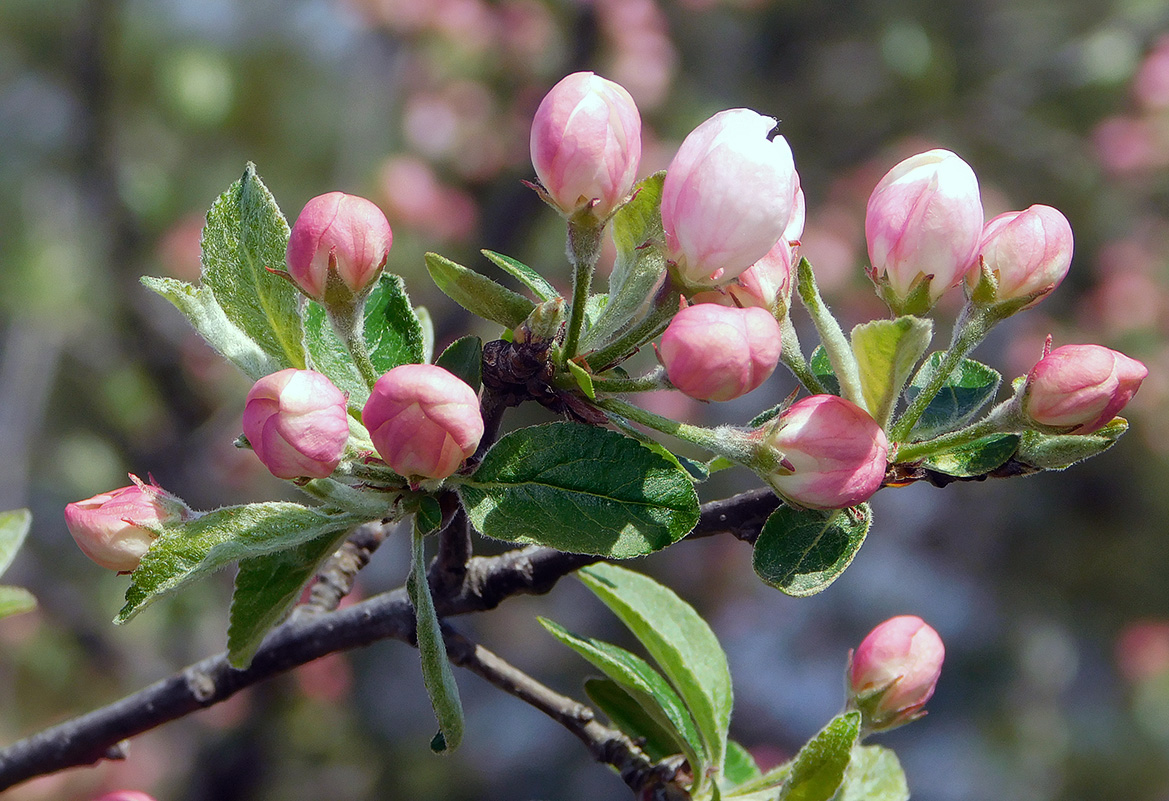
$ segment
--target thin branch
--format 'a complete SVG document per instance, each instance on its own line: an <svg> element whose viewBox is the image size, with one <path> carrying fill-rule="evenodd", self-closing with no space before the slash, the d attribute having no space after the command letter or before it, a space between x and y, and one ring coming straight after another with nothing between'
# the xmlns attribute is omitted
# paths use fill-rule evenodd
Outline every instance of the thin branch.
<svg viewBox="0 0 1169 801"><path fill-rule="evenodd" d="M357 573L368 564L373 554L392 530L393 525L374 521L358 526L339 549L329 559L317 575L308 602L297 610L301 615L307 612L321 613L334 611L345 596L352 592Z"/></svg>
<svg viewBox="0 0 1169 801"><path fill-rule="evenodd" d="M469 519L460 505L449 522L438 535L438 552L428 572L428 579L435 597L444 597L458 593L465 582L469 563L472 557L472 531Z"/></svg>

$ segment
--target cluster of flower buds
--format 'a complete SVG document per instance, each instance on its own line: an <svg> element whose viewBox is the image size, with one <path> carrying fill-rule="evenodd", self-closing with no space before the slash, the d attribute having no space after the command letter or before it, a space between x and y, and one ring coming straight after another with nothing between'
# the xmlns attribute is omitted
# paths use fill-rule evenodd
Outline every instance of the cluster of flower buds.
<svg viewBox="0 0 1169 801"><path fill-rule="evenodd" d="M870 732L891 729L917 719L925 714L923 707L933 694L940 675L945 653L943 642L935 630L917 616L898 616L885 621L872 630L850 656L848 679L851 707L862 712L864 729Z"/></svg>
<svg viewBox="0 0 1169 801"><path fill-rule="evenodd" d="M758 388L775 370L781 354L781 330L770 312L758 307L743 308L703 303L684 308L676 314L662 336L659 355L671 384L685 394L698 400L729 401Z"/></svg>
<svg viewBox="0 0 1169 801"><path fill-rule="evenodd" d="M384 269L392 242L392 231L385 216L375 203L363 198L339 192L332 192L310 199L293 224L287 249L288 274L306 296L326 305L349 304L368 293Z"/></svg>
<svg viewBox="0 0 1169 801"><path fill-rule="evenodd" d="M132 485L66 505L64 515L67 527L82 552L100 566L120 572L133 571L156 537L159 529L165 524L178 523L192 518L195 514L183 502L154 483L147 484L131 474Z"/></svg>
<svg viewBox="0 0 1169 801"><path fill-rule="evenodd" d="M1048 352L1029 372L1022 397L1022 411L1029 420L1038 425L1083 434L1091 433L1108 424L1124 407L1137 391L1148 372L1145 365L1118 352L1099 345L1065 345Z"/></svg>

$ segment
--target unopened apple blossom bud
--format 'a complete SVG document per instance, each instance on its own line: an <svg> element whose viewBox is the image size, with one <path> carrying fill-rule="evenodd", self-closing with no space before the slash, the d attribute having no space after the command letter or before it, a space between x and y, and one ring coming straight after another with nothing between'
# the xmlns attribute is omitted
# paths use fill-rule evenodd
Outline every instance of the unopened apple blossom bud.
<svg viewBox="0 0 1169 801"><path fill-rule="evenodd" d="M378 379L363 410L362 418L377 452L396 473L411 479L442 479L454 473L466 459L474 453L485 430L477 396L470 386L443 368L424 364L411 364L393 368Z"/></svg>
<svg viewBox="0 0 1169 801"><path fill-rule="evenodd" d="M364 198L339 192L331 192L313 198L306 204L292 227L287 252L287 265L290 276L307 296L322 303L351 301L353 296L363 297L377 280L385 266L392 243L392 231L385 216L377 205Z"/></svg>
<svg viewBox="0 0 1169 801"><path fill-rule="evenodd" d="M75 541L85 555L102 567L121 572L133 571L156 537L155 528L189 519L195 515L183 501L152 483L148 485L131 474L132 485L66 505L64 513L66 524Z"/></svg>
<svg viewBox="0 0 1169 801"><path fill-rule="evenodd" d="M1026 417L1040 425L1068 429L1074 433L1087 434L1102 428L1120 412L1138 390L1148 371L1144 364L1123 354L1099 345L1082 344L1063 346L1050 351L1030 370L1022 398L1022 409Z"/></svg>
<svg viewBox="0 0 1169 801"><path fill-rule="evenodd" d="M721 287L696 294L692 300L697 304L713 303L725 306L754 307L781 312L787 308L792 288L793 248L786 239L781 239L766 255L732 281Z"/></svg>
<svg viewBox="0 0 1169 801"><path fill-rule="evenodd" d="M257 456L273 475L283 479L324 478L332 474L342 458L349 434L346 396L322 373L291 368L265 376L257 381L247 395L242 421L243 432Z"/></svg>
<svg viewBox="0 0 1169 801"><path fill-rule="evenodd" d="M734 109L715 114L687 136L667 170L663 188L661 212L669 257L676 263L679 276L692 286L714 286L734 279L771 250L791 221L798 183L791 150L783 136L768 138L777 121L748 109Z"/></svg>
<svg viewBox="0 0 1169 801"><path fill-rule="evenodd" d="M155 801L154 797L141 791L125 790L108 793L94 800L95 801Z"/></svg>
<svg viewBox="0 0 1169 801"><path fill-rule="evenodd" d="M984 271L993 278L986 287L993 287L993 297L987 298L986 302L999 302L1016 300L1027 301L1026 306L1033 305L1060 284L1069 271L1073 251L1073 235L1071 227L1064 215L1053 207L1033 204L1028 210L1002 213L985 224L978 250L977 267L966 275L967 284L975 300L981 302L979 286Z"/></svg>
<svg viewBox="0 0 1169 801"><path fill-rule="evenodd" d="M943 642L935 630L917 616L898 616L885 621L871 631L851 655L848 673L851 705L861 711L865 728L871 731L887 730L924 716L924 705L934 693L941 671L945 653Z"/></svg>
<svg viewBox="0 0 1169 801"><path fill-rule="evenodd" d="M865 501L879 489L885 476L888 441L884 431L867 412L848 400L832 395L815 395L798 401L754 433L760 451L759 460L765 479L780 496L802 507L825 509L845 508Z"/></svg>
<svg viewBox="0 0 1169 801"><path fill-rule="evenodd" d="M697 304L678 311L662 335L659 355L671 384L688 396L701 400L726 401L742 396L760 386L775 370L781 353L781 332L773 316L762 308L741 308L710 304Z"/></svg>
<svg viewBox="0 0 1169 801"><path fill-rule="evenodd" d="M565 77L550 90L539 106L532 123L530 142L531 159L541 184L554 204L567 217L587 208L597 220L605 220L631 192L641 157L641 120L633 99L623 87L591 72L578 72Z"/></svg>
<svg viewBox="0 0 1169 801"><path fill-rule="evenodd" d="M944 292L960 283L974 264L984 220L977 179L973 171L961 158L946 150L936 149L906 159L884 176L872 193L867 205L865 228L870 264L868 272L885 301L898 313L922 313L930 308Z"/></svg>

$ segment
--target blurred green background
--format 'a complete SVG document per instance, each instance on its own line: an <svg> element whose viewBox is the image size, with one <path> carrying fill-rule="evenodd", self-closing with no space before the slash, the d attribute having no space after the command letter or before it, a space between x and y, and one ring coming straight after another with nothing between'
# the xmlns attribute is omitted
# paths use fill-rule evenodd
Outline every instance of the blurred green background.
<svg viewBox="0 0 1169 801"><path fill-rule="evenodd" d="M684 134L716 110L745 105L777 117L795 153L809 205L803 248L846 327L884 313L864 278L863 207L872 186L900 158L938 145L959 152L979 173L988 216L1042 202L1064 210L1077 235L1073 273L1053 297L1001 327L977 355L1011 377L1026 372L1050 332L1059 343L1098 341L1147 361L1151 373L1129 413L1134 430L1112 452L1067 472L1018 480L882 491L874 500L876 526L852 568L824 595L796 601L763 586L750 571L750 548L733 540L686 543L640 563L706 613L730 654L737 704L731 733L767 764L784 759L841 707L846 650L889 615L919 613L946 639L947 664L928 719L880 739L900 753L916 799L1169 800L1169 546L1166 541L1169 372L1169 9L1162 0L779 0L3 0L0 4L0 508L32 507L34 534L5 581L33 589L41 610L0 622L0 743L110 701L224 646L230 576L221 574L116 630L110 624L126 582L91 565L70 541L61 506L149 474L200 509L288 494L252 457L232 448L247 382L203 345L174 310L136 283L142 273L197 277L199 228L209 204L253 161L290 219L310 196L337 189L370 196L385 209L396 234L390 264L435 318L439 348L475 324L428 284L420 255L430 249L489 271L477 248L509 252L566 286L562 223L528 191L527 124L541 96L564 73L591 68L629 88L647 124L643 174L664 167ZM429 755L433 725L411 648L392 642L318 663L134 741L130 760L44 779L10 792L13 801L86 800L105 790L134 786L167 801L430 799L497 801L625 798L625 787L558 726L468 674L459 676L470 727L463 749L450 759ZM569 579L547 597L517 599L460 627L555 688L579 696L585 666L535 625L539 613L583 633L622 640L597 602ZM716 409L688 403L674 409L697 419L742 422L791 391L791 378L778 375L752 396ZM392 537L359 582L364 596L401 584L409 562L404 540ZM707 500L756 485L739 471L703 489ZM939 311L941 340L957 308L953 297Z"/></svg>

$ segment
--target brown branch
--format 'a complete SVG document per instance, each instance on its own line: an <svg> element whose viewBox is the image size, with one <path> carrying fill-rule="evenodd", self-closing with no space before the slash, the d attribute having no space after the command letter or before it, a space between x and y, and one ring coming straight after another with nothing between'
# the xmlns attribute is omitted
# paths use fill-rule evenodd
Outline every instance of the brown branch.
<svg viewBox="0 0 1169 801"><path fill-rule="evenodd" d="M367 565L373 554L392 530L393 525L374 521L357 526L341 547L327 561L317 575L307 603L297 609L299 614L330 612L335 610L343 598L352 592L357 573Z"/></svg>

